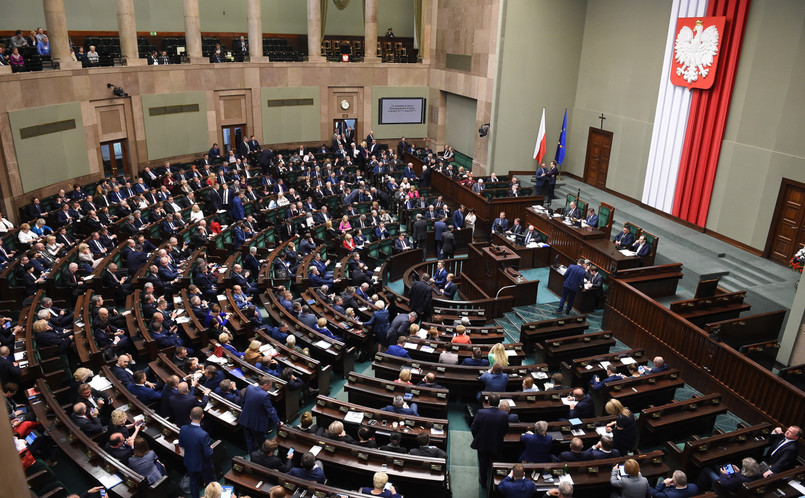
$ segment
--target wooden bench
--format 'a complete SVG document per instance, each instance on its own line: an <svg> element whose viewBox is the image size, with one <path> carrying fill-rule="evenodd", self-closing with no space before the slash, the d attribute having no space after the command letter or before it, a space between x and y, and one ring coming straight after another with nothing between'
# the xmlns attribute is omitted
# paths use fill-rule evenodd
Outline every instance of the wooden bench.
<svg viewBox="0 0 805 498"><path fill-rule="evenodd" d="M441 419L447 418L449 389L438 389L395 382L391 380L374 377L351 372L347 377L347 383L343 386L350 402L376 408L381 408L391 404L394 397L398 395L402 396L408 393L412 395L411 403L417 403L419 415Z"/></svg>
<svg viewBox="0 0 805 498"><path fill-rule="evenodd" d="M228 430L238 427L237 420L241 412L241 407L227 400L213 392L209 392L209 404L204 409L205 413ZM170 375L175 375L182 379L189 380L190 376L177 367L164 353L160 353L156 360L150 362L149 366L158 378L165 383Z"/></svg>
<svg viewBox="0 0 805 498"><path fill-rule="evenodd" d="M584 333L589 327L586 321L586 315L578 315L580 316L567 317L531 322L526 322L521 325L519 342L523 344L527 353L533 353L537 342L544 340Z"/></svg>
<svg viewBox="0 0 805 498"><path fill-rule="evenodd" d="M794 497L801 497L802 493L790 485L789 481L793 480L797 480L802 484L805 480L805 465L800 465L789 470L773 474L768 477L741 484L741 492L733 496L741 497L745 496L769 498Z"/></svg>
<svg viewBox="0 0 805 498"><path fill-rule="evenodd" d="M705 467L712 467L728 463L740 462L744 457L754 457L757 461L761 461L761 455L770 442L771 425L767 423L763 423L748 427L741 424L736 430L726 433L719 431L709 437L700 438L696 437L686 442L681 451L676 445L670 441L666 443L666 452L679 463L678 468L682 469L689 475L695 475L701 469Z"/></svg>
<svg viewBox="0 0 805 498"><path fill-rule="evenodd" d="M531 463L523 464L526 475L531 477L535 482L539 491L543 492L549 489L555 488L558 482L556 478L566 471L573 479L575 496L601 496L601 490L605 488L609 493L611 470L614 465L622 464L629 458L635 459L639 463L642 476L653 482L655 477L666 475L671 469L663 460L663 451L658 450L647 453L590 461L543 463ZM493 467L493 481L495 488L511 470L513 464L494 462ZM542 474L553 474L555 482L546 482L541 478Z"/></svg>
<svg viewBox="0 0 805 498"><path fill-rule="evenodd" d="M697 298L687 300L671 302L669 309L690 322L700 327L704 327L706 323L738 318L741 313L747 311L752 307L749 304L744 302L746 295L746 291L732 292L734 293L719 294L711 297Z"/></svg>
<svg viewBox="0 0 805 498"><path fill-rule="evenodd" d="M744 345L740 347L739 352L740 352L766 369L771 370L776 363L776 358L780 348L779 342L775 339L773 340Z"/></svg>
<svg viewBox="0 0 805 498"><path fill-rule="evenodd" d="M645 356L643 348L639 348L585 357L577 358L561 362L561 370L566 385L588 388L593 377L606 378L606 369L600 364L603 362L609 362L620 374L628 375L627 365L632 363L629 359L634 360L634 364L646 366L648 360Z"/></svg>
<svg viewBox="0 0 805 498"><path fill-rule="evenodd" d="M311 413L316 416L318 427L327 428L333 421L342 421L350 434L357 439L358 429L364 427L371 430L379 446L388 444L390 433L399 432L403 439L403 446L410 448L418 447L415 440L420 433L427 433L430 437L431 444L446 450L448 438L448 418L440 418L418 417L407 415L403 415L383 410L319 395ZM350 423L343 419L348 412L363 412L363 420L359 423Z"/></svg>
<svg viewBox="0 0 805 498"><path fill-rule="evenodd" d="M786 315L785 309L772 312L713 322L708 322L703 328L717 340L738 349L747 344L772 341L777 340Z"/></svg>
<svg viewBox="0 0 805 498"><path fill-rule="evenodd" d="M683 278L682 267L682 263L676 263L672 264L659 265L620 270L612 276L624 281L636 289L650 297L655 298L667 296L672 296L676 294L678 282Z"/></svg>
<svg viewBox="0 0 805 498"><path fill-rule="evenodd" d="M264 329L256 329L254 338L262 343L271 345L278 354L273 357L283 368L289 367L293 369L295 374L306 380L309 386L318 388L320 393L327 395L330 391L330 381L332 369L331 365L323 365L317 360L293 349L271 337Z"/></svg>
<svg viewBox="0 0 805 498"><path fill-rule="evenodd" d="M248 494L252 497L256 496L269 497L271 488L275 485L280 485L290 494L298 493L300 495L315 497L334 496L349 498L366 498L363 494L343 488L338 488L291 476L285 473L258 465L240 456L235 456L232 460L232 469L223 476L227 481L233 484L237 490Z"/></svg>
<svg viewBox="0 0 805 498"><path fill-rule="evenodd" d="M727 412L727 408L722 402L721 394L713 394L696 396L684 401L675 401L662 405L649 407L642 410L638 421L638 425L640 437L638 446L649 446L663 441L676 440L692 434L712 433L715 422L717 416Z"/></svg>
<svg viewBox="0 0 805 498"><path fill-rule="evenodd" d="M492 346L491 344L475 344L453 343L450 341L436 341L428 339L424 339L413 336L408 336L404 347L413 359L435 362L438 362L438 357L442 352L447 351L457 354L459 358L459 365L465 359L472 357L473 350L477 348L481 350L482 357L486 359ZM523 345L518 343L508 343L504 345L509 363L516 366L521 365L526 356L523 350Z"/></svg>
<svg viewBox="0 0 805 498"><path fill-rule="evenodd" d="M60 449L80 468L116 496L123 498L142 496L167 497L169 483L167 475L150 486L144 476L135 472L104 451L100 445L77 427L68 414L64 411L43 379L38 379L35 384L39 393L31 403L31 407L47 433Z"/></svg>
<svg viewBox="0 0 805 498"><path fill-rule="evenodd" d="M550 369L557 369L563 361L568 361L580 356L588 356L608 353L611 347L615 345L615 340L611 331L603 331L590 333L554 338L536 343L535 361L547 363Z"/></svg>
<svg viewBox="0 0 805 498"><path fill-rule="evenodd" d="M317 436L289 426L283 426L277 430L276 442L283 449L293 448L302 455L317 445L321 450L317 456L328 471L328 481L344 487L351 486L355 482L368 482L374 473L382 471L388 474L391 482L403 489L416 489L419 496L436 497L443 497L449 488L447 467L445 459L389 452L359 446Z"/></svg>
<svg viewBox="0 0 805 498"><path fill-rule="evenodd" d="M602 427L615 420L616 416L605 416L596 418L582 419L582 425L572 425L568 420L548 421L548 434L552 436L552 446L551 453L558 456L563 451L569 450L571 440L576 436L582 440L584 448L589 448L602 437L595 428ZM528 431L534 432L534 422L523 422L509 423L509 428L504 438L504 451L501 460L508 461L518 461L523 449L523 445L520 440L521 436ZM582 431L575 434L570 431Z"/></svg>
<svg viewBox="0 0 805 498"><path fill-rule="evenodd" d="M783 379L802 390L805 391L805 364L801 364L797 365L793 365L779 370L778 375Z"/></svg>
<svg viewBox="0 0 805 498"><path fill-rule="evenodd" d="M684 385L684 381L680 378L678 369L670 369L663 372L643 375L639 377L629 377L616 381L607 383L604 388L593 392L593 398L596 403L596 407L602 409L608 397L617 399L635 413L652 405L660 405L670 402L674 397L676 389Z"/></svg>
<svg viewBox="0 0 805 498"><path fill-rule="evenodd" d="M260 300L264 307L275 323L285 322L289 325L291 333L296 337L298 346L308 348L312 356L324 364L331 365L343 375L353 370L355 355L355 347L348 348L345 343L322 334L304 325L294 316L279 304L272 292L260 294Z"/></svg>
<svg viewBox="0 0 805 498"><path fill-rule="evenodd" d="M516 413L523 422L535 422L539 420L557 420L561 418L568 418L570 406L566 404L568 396L572 394L573 388L556 390L527 392L520 391L500 393L482 392L481 397L482 404L486 408L490 407L489 396L493 394L500 396L501 401L506 400L510 402L511 413Z"/></svg>
<svg viewBox="0 0 805 498"><path fill-rule="evenodd" d="M295 393L288 390L286 381L262 370L244 360L225 348L220 347L226 363L215 365L220 369L240 388L258 385L261 377L268 377L273 383L273 387L269 392L272 403L275 407L282 421L288 422L298 417L299 413L299 398ZM201 351L202 355L211 358L219 345L217 341L210 339L210 347ZM209 360L206 364L213 364Z"/></svg>
<svg viewBox="0 0 805 498"><path fill-rule="evenodd" d="M483 387L478 377L489 369L488 367L475 367L411 360L382 353L377 353L372 367L378 377L393 380L398 378L401 369L406 368L411 369L413 383L419 382L427 373L432 372L436 375L436 382L444 386L459 397L466 396L473 396ZM502 369L508 376L508 390L514 391L521 388L523 377L527 375L533 375L541 371L547 375L548 367L544 363L524 366L509 366Z"/></svg>

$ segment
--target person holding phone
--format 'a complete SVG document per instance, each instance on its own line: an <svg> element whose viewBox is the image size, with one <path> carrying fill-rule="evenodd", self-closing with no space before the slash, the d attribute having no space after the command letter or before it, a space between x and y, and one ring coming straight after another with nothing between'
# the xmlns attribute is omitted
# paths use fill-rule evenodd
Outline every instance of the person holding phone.
<svg viewBox="0 0 805 498"><path fill-rule="evenodd" d="M373 476L373 487L364 487L359 490L362 494L377 496L385 498L400 498L400 496L397 492L395 487L388 481L389 479L388 475L384 472L376 472Z"/></svg>
<svg viewBox="0 0 805 498"><path fill-rule="evenodd" d="M754 458L748 457L742 460L741 468L729 463L715 470L708 467L703 468L696 481L697 486L701 490L711 489L716 492L716 481L723 492L730 493L740 490L743 483L750 482L762 477L758 463Z"/></svg>
<svg viewBox="0 0 805 498"><path fill-rule="evenodd" d="M610 484L619 490L611 494L611 498L644 498L649 496L649 484L647 479L640 474L640 470L639 463L633 459L629 459L624 462L622 472L620 465L614 465L611 473Z"/></svg>

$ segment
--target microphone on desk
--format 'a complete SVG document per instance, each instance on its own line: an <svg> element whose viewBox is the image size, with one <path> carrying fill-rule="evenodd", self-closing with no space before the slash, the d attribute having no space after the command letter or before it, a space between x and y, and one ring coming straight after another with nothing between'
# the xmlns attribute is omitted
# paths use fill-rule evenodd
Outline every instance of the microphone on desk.
<svg viewBox="0 0 805 498"><path fill-rule="evenodd" d="M558 268L559 264L559 257L558 254L555 258L553 265L554 268Z"/></svg>

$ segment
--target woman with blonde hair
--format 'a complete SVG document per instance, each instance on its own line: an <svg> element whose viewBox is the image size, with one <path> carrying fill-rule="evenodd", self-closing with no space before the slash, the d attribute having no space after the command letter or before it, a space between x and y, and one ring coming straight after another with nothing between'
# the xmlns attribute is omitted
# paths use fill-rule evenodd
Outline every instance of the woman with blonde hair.
<svg viewBox="0 0 805 498"><path fill-rule="evenodd" d="M649 496L649 484L647 479L640 474L640 467L638 462L633 459L628 459L623 464L625 476L621 475L619 464L614 465L612 469L610 481L611 485L619 490L611 493L610 498L644 498Z"/></svg>
<svg viewBox="0 0 805 498"><path fill-rule="evenodd" d="M331 423L325 432L325 436L332 439L342 442L353 444L356 441L352 437L345 432L345 428L343 422L336 420Z"/></svg>
<svg viewBox="0 0 805 498"><path fill-rule="evenodd" d="M505 346L501 343L496 343L490 350L488 354L489 365L494 365L495 363L499 363L504 367L509 365L508 357L506 354Z"/></svg>
<svg viewBox="0 0 805 498"><path fill-rule="evenodd" d="M257 340L252 340L244 353L244 360L250 364L254 365L262 358L262 354L259 350L262 346L261 342Z"/></svg>
<svg viewBox="0 0 805 498"><path fill-rule="evenodd" d="M389 486L388 490L385 489L389 479L388 475L384 472L376 472L373 476L373 485L371 488L367 487L360 488L360 494L379 496L385 498L400 498L400 496L393 485Z"/></svg>
<svg viewBox="0 0 805 498"><path fill-rule="evenodd" d="M617 399L610 399L605 406L605 412L609 415L616 415L616 420L607 424L606 428L607 432L613 432L613 437L614 447L620 451L621 456L625 456L629 452L633 450L635 446L637 438L637 433L636 420L633 413Z"/></svg>
<svg viewBox="0 0 805 498"><path fill-rule="evenodd" d="M20 225L20 229L18 233L18 239L20 243L25 244L31 244L36 241L39 237L36 233L32 231L30 225L27 223L23 223Z"/></svg>
<svg viewBox="0 0 805 498"><path fill-rule="evenodd" d="M348 233L344 235L344 239L341 246L351 252L355 250L356 249L356 245L351 234Z"/></svg>
<svg viewBox="0 0 805 498"><path fill-rule="evenodd" d="M399 378L394 382L401 383L411 385L413 384L409 381L411 381L412 375L411 370L407 368L405 368L400 371Z"/></svg>
<svg viewBox="0 0 805 498"><path fill-rule="evenodd" d="M287 206L290 202L284 195L281 191L277 195L276 204L281 207L282 206Z"/></svg>
<svg viewBox="0 0 805 498"><path fill-rule="evenodd" d="M52 235L48 235L46 239L46 243L45 248L47 253L55 260L57 260L60 253L64 247L64 243L58 243L56 237Z"/></svg>
<svg viewBox="0 0 805 498"><path fill-rule="evenodd" d="M117 432L123 434L125 438L128 438L131 434L130 430L134 428L134 423L129 424L126 413L119 409L111 411L110 422L107 432L110 435Z"/></svg>
<svg viewBox="0 0 805 498"><path fill-rule="evenodd" d="M46 225L46 221L42 218L36 220L34 227L32 227L32 231L34 231L37 235L42 236L49 235L54 231L50 227Z"/></svg>
<svg viewBox="0 0 805 498"><path fill-rule="evenodd" d="M338 227L339 231L343 232L347 232L351 230L352 229L351 224L350 224L348 215L344 215Z"/></svg>
<svg viewBox="0 0 805 498"><path fill-rule="evenodd" d="M190 218L190 222L193 223L200 221L204 219L204 215L200 208L198 204L194 204L191 209Z"/></svg>
<svg viewBox="0 0 805 498"><path fill-rule="evenodd" d="M418 336L420 328L418 324L414 323L411 323L409 327L409 336Z"/></svg>
<svg viewBox="0 0 805 498"><path fill-rule="evenodd" d="M84 267L87 272L91 272L92 269L93 271L104 258L100 258L96 260L90 250L89 246L85 243L79 244L77 259L78 264Z"/></svg>

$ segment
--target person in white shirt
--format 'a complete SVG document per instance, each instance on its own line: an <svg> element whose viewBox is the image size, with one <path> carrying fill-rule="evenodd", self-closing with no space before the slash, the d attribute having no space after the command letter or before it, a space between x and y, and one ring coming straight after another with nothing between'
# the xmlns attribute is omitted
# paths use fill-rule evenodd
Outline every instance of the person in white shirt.
<svg viewBox="0 0 805 498"><path fill-rule="evenodd" d="M30 244L39 239L36 233L30 230L30 226L28 223L24 223L20 226L20 230L18 234L18 239L21 243L26 244Z"/></svg>
<svg viewBox="0 0 805 498"><path fill-rule="evenodd" d="M1 211L0 213L0 233L6 233L10 230L14 228L14 226L9 220L5 219Z"/></svg>

